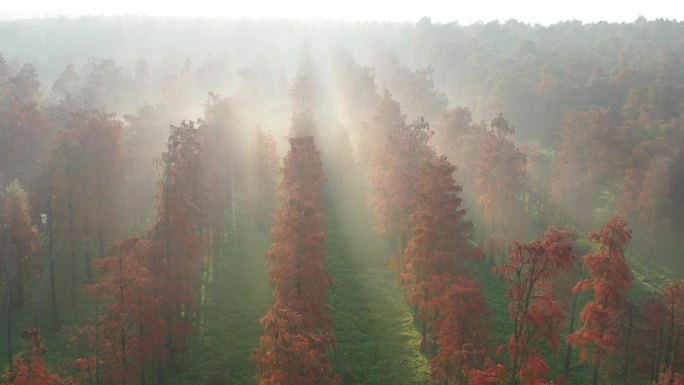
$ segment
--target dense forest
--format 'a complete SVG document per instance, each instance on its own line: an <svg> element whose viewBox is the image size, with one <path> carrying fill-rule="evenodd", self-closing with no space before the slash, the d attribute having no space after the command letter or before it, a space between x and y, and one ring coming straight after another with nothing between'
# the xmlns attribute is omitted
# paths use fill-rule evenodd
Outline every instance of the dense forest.
<svg viewBox="0 0 684 385"><path fill-rule="evenodd" d="M640 18L630 23L568 21L541 27L516 21L438 24L425 17L414 23L150 18L125 16L11 20L0 21L0 260L1 382L10 385L358 384L521 385L569 384L682 385L684 378L684 22Z"/></svg>

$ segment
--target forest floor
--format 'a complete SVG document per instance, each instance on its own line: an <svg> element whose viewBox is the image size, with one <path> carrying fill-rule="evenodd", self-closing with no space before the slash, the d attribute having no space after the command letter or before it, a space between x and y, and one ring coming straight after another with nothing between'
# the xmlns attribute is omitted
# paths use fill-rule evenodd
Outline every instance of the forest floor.
<svg viewBox="0 0 684 385"><path fill-rule="evenodd" d="M346 174L330 180L327 190L328 250L327 262L329 271L335 282L330 294L329 301L332 307L337 345L332 353L332 363L346 384L429 384L429 364L420 351L420 335L413 323L411 310L405 301L405 292L396 286L397 273L391 269L391 252L388 242L374 230L373 211L368 205L362 178L352 174Z"/></svg>

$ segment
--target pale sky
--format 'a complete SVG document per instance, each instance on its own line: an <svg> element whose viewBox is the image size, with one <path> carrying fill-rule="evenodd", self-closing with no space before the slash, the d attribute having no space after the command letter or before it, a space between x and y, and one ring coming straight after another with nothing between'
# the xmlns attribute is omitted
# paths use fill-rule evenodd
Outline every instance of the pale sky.
<svg viewBox="0 0 684 385"><path fill-rule="evenodd" d="M588 22L603 21L633 21L640 15L648 19L661 18L684 20L684 0L627 0L623 1L587 0L467 0L395 0L391 1L353 0L205 0L1 0L0 19L12 18L126 14L154 16L268 19L278 18L303 20L312 19L395 21L414 22L424 16L430 17L433 22L443 23L457 20L462 24L496 19L503 21L513 18L521 21L546 25L559 21L576 19Z"/></svg>

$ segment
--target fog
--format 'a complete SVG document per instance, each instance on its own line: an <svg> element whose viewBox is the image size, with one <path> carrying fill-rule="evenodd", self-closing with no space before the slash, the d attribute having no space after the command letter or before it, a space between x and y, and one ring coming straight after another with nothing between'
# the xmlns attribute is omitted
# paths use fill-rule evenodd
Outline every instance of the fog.
<svg viewBox="0 0 684 385"><path fill-rule="evenodd" d="M24 367L55 373L45 384L305 384L370 383L509 384L574 383L677 384L684 369L684 323L682 243L684 228L684 22L640 17L632 22L565 21L543 25L510 20L462 24L424 17L411 22L91 16L0 20L0 216L2 223L3 322L7 325L0 353L9 384L22 384Z"/></svg>

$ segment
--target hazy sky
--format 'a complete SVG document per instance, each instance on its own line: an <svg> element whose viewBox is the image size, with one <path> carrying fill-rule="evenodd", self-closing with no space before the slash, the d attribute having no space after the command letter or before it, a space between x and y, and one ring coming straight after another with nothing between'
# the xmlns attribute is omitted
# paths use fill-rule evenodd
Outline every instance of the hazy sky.
<svg viewBox="0 0 684 385"><path fill-rule="evenodd" d="M50 16L111 15L130 14L154 16L166 16L248 18L324 19L355 20L402 21L415 22L423 16L428 16L435 22L448 22L457 20L462 24L498 19L504 21L513 18L524 22L548 24L563 20L576 19L589 22L600 21L634 21L640 14L648 19L665 18L684 20L684 2L680 0L617 1L613 0L495 0L399 0L389 1L359 0L204 0L41 0L3 0L0 9L0 18L15 18Z"/></svg>

